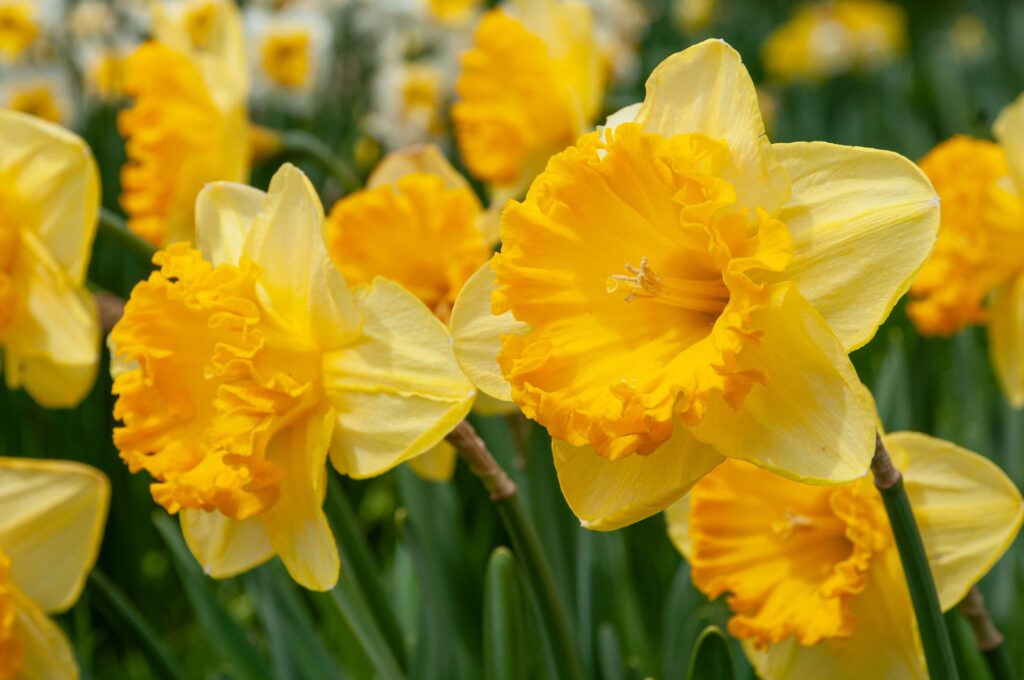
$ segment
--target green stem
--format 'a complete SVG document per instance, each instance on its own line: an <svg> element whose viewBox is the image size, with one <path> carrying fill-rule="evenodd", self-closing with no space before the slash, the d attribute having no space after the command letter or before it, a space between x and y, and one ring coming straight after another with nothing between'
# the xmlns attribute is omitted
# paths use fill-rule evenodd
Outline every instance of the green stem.
<svg viewBox="0 0 1024 680"><path fill-rule="evenodd" d="M876 449L871 465L875 483L882 497L892 528L911 598L930 677L934 680L957 680L956 664L949 635L941 611L937 593L921 536L903 482L902 474L894 467L880 435L876 435Z"/></svg>
<svg viewBox="0 0 1024 680"><path fill-rule="evenodd" d="M156 251L155 247L134 233L129 230L124 220L106 208L101 208L98 223L98 232L116 242L123 247L149 262L152 258Z"/></svg>
<svg viewBox="0 0 1024 680"><path fill-rule="evenodd" d="M346 194L358 190L362 185L359 177L351 165L347 163L328 146L317 137L305 131L299 130L292 130L279 133L280 153L305 156L315 161L331 174L340 185Z"/></svg>
<svg viewBox="0 0 1024 680"><path fill-rule="evenodd" d="M553 648L553 655L558 671L557 676L566 680L582 680L581 666L564 604L558 591L535 529L530 521L520 498L517 487L498 464L468 421L463 421L447 437L488 491L502 520L534 596Z"/></svg>
<svg viewBox="0 0 1024 680"><path fill-rule="evenodd" d="M378 677L397 680L401 680L405 677L389 645L385 639L356 582L343 573L335 587L331 592L331 596L342 615L348 623L364 651L377 671Z"/></svg>
<svg viewBox="0 0 1024 680"><path fill-rule="evenodd" d="M172 680L177 680L184 677L181 670L173 659L157 633L119 588L101 571L94 569L89 576L89 582L92 588L116 616L120 618L135 635L144 654L149 659L152 668L158 676Z"/></svg>
<svg viewBox="0 0 1024 680"><path fill-rule="evenodd" d="M992 676L993 680L1015 680L1016 676L1012 668L1003 636L996 627L985 605L983 595L976 584L970 590L959 606L959 610L969 624L975 636L977 647L984 657Z"/></svg>

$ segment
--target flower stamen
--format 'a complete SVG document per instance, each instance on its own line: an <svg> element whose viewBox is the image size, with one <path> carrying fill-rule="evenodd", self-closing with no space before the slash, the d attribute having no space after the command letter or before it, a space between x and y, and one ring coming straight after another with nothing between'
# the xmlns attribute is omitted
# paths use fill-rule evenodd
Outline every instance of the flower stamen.
<svg viewBox="0 0 1024 680"><path fill-rule="evenodd" d="M609 293L617 292L625 283L629 291L623 301L630 302L638 298L651 298L665 304L693 311L717 314L722 312L729 300L730 292L722 280L694 280L671 277L663 277L656 274L651 267L647 257L642 257L639 267L626 263L624 266L629 275L620 274L609 276L606 283L606 288Z"/></svg>

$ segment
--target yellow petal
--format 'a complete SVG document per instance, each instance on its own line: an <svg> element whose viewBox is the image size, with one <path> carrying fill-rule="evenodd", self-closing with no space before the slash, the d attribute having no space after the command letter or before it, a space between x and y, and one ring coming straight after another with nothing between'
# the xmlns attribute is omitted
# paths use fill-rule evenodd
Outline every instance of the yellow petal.
<svg viewBox="0 0 1024 680"><path fill-rule="evenodd" d="M904 476L906 489L925 544L943 610L947 610L957 604L1007 550L1019 531L1024 515L1024 501L1012 481L990 460L948 442L917 433L902 432L886 435L885 443Z"/></svg>
<svg viewBox="0 0 1024 680"><path fill-rule="evenodd" d="M685 496L666 509L665 518L669 537L673 544L683 557L689 561L692 553L692 542L689 535L689 513L690 507L689 496Z"/></svg>
<svg viewBox="0 0 1024 680"><path fill-rule="evenodd" d="M81 138L66 130L32 116L0 110L0 148L4 149L0 162L0 173L18 198L38 211L36 223L30 228L73 284L81 284L84 280L90 257L100 200L98 171L92 154Z"/></svg>
<svg viewBox="0 0 1024 680"><path fill-rule="evenodd" d="M254 188L231 182L211 182L201 190L196 199L196 243L204 258L215 264L237 264L243 252L246 235L262 209L267 194Z"/></svg>
<svg viewBox="0 0 1024 680"><path fill-rule="evenodd" d="M1020 275L1012 282L996 289L992 297L988 335L990 353L997 377L1004 393L1012 405L1017 408L1024 407L1024 275Z"/></svg>
<svg viewBox="0 0 1024 680"><path fill-rule="evenodd" d="M478 392L472 409L473 413L486 416L496 416L516 413L520 410L515 403L496 399L482 392Z"/></svg>
<svg viewBox="0 0 1024 680"><path fill-rule="evenodd" d="M635 122L643 107L643 103L639 102L620 109L613 114L609 115L603 128L613 129L624 123Z"/></svg>
<svg viewBox="0 0 1024 680"><path fill-rule="evenodd" d="M558 439L553 440L554 462L562 492L570 507L585 528L604 531L621 528L661 511L685 494L695 483L723 460L712 448L695 440L684 427L677 426L671 438L650 455L633 455L615 460L600 456L588 446L575 447Z"/></svg>
<svg viewBox="0 0 1024 680"><path fill-rule="evenodd" d="M335 541L322 507L326 491L326 457L334 421L333 411L325 407L275 435L268 447L267 458L284 472L279 499L268 511L259 516L274 549L295 581L306 588L319 591L332 589L338 580L340 562Z"/></svg>
<svg viewBox="0 0 1024 680"><path fill-rule="evenodd" d="M433 447L467 414L472 404L475 392L455 361L449 336L440 321L413 295L389 280L378 278L369 286L356 288L356 300L364 319L361 337L349 346L327 354L324 359L324 388L337 413L337 425L331 447L331 460L338 472L359 478L375 476Z"/></svg>
<svg viewBox="0 0 1024 680"><path fill-rule="evenodd" d="M1017 187L1019 191L1024 191L1024 95L1020 95L1013 103L1006 106L1000 113L994 125L994 132L996 137L1006 153L1006 158Z"/></svg>
<svg viewBox="0 0 1024 680"><path fill-rule="evenodd" d="M10 577L15 585L47 612L64 611L76 601L98 553L109 502L109 483L103 474L91 467L72 462L0 458L0 550L11 559Z"/></svg>
<svg viewBox="0 0 1024 680"><path fill-rule="evenodd" d="M927 680L928 676L914 626L914 616L896 550L892 547L873 557L869 572L869 582L864 591L849 600L849 608L858 621L856 631L849 639L833 638L812 646L800 645L793 637L759 651L750 643L744 644L745 653L762 680L809 680L821 678L832 680L863 680L867 678L910 680Z"/></svg>
<svg viewBox="0 0 1024 680"><path fill-rule="evenodd" d="M456 358L465 374L481 391L501 401L511 401L511 387L502 373L497 359L502 343L502 336L508 334L522 334L528 329L527 325L516 321L510 311L497 316L492 313L491 296L496 287L495 273L489 262L478 270L464 285L452 309L450 328Z"/></svg>
<svg viewBox="0 0 1024 680"><path fill-rule="evenodd" d="M426 452L409 460L409 466L417 475L426 480L436 482L446 482L451 480L455 470L457 453L454 447L444 439L435 446Z"/></svg>
<svg viewBox="0 0 1024 680"><path fill-rule="evenodd" d="M20 680L77 680L79 673L76 660L71 645L62 631L28 596L15 590L15 618L13 632L21 645L22 655L21 666L16 676Z"/></svg>
<svg viewBox="0 0 1024 680"><path fill-rule="evenodd" d="M255 517L240 521L227 517L216 511L207 512L200 510L185 509L180 514L182 532L189 548L203 568L206 574L214 578L228 578L252 569L274 556L274 550L260 519Z"/></svg>
<svg viewBox="0 0 1024 680"><path fill-rule="evenodd" d="M96 374L100 351L100 334L96 307L91 295L70 280L34 234L23 234L21 256L16 265L15 275L16 285L24 292L26 304L16 323L7 332L3 342L5 353L4 373L9 388L24 387L39 404L48 407L68 407L78 404L91 389Z"/></svg>
<svg viewBox="0 0 1024 680"><path fill-rule="evenodd" d="M345 344L357 334L360 322L359 314L347 285L331 261L324 240L324 216L322 206L314 188L304 174L293 165L284 164L272 178L262 210L252 224L244 245L243 254L261 266L260 282L269 299L270 312L282 318L285 323L300 332L312 333L323 347L330 348Z"/></svg>
<svg viewBox="0 0 1024 680"><path fill-rule="evenodd" d="M810 483L840 483L861 477L867 472L875 442L875 421L851 362L830 327L793 286L787 285L777 288L774 302L751 313L751 325L764 331L758 342L745 343L737 356L738 369L765 371L766 384L755 384L739 408L733 409L719 397L710 402L702 423L690 429L697 438L713 446L723 455L746 461L795 480Z"/></svg>
<svg viewBox="0 0 1024 680"><path fill-rule="evenodd" d="M779 160L792 178L792 195L777 217L787 225L793 240L793 256L782 277L795 281L806 299L810 301L838 335L847 352L867 343L915 278L935 243L939 221L939 201L928 179L914 163L897 154L885 151L814 142L774 145Z"/></svg>
<svg viewBox="0 0 1024 680"><path fill-rule="evenodd" d="M444 181L444 187L454 189L469 188L469 184L454 168L437 146L430 144L409 147L393 152L384 157L367 180L366 188L370 189L385 184L393 184L406 175L417 173L424 173L439 177Z"/></svg>
<svg viewBox="0 0 1024 680"><path fill-rule="evenodd" d="M789 194L789 180L777 162L765 131L754 86L739 54L725 42L716 39L705 41L667 58L653 71L646 84L646 97L636 120L647 131L669 136L686 133L702 133L728 143L733 166L722 175L736 187L739 206L753 209L759 207L772 213L782 206Z"/></svg>

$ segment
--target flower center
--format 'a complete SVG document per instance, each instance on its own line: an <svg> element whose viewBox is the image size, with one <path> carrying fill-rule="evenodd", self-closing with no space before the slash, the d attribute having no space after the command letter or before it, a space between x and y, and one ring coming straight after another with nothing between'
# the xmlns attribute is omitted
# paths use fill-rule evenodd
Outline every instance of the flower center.
<svg viewBox="0 0 1024 680"><path fill-rule="evenodd" d="M13 629L15 620L15 611L13 599L13 592L8 575L11 561L0 551L0 680L10 680L14 678L22 666L22 650L20 640L16 637Z"/></svg>
<svg viewBox="0 0 1024 680"><path fill-rule="evenodd" d="M64 118L62 109L50 86L43 84L17 90L11 94L7 108L12 110L31 115L50 122L59 123Z"/></svg>
<svg viewBox="0 0 1024 680"><path fill-rule="evenodd" d="M144 468L157 480L151 488L156 501L172 512L185 508L216 510L238 520L265 511L277 500L282 467L267 455L267 445L274 435L323 401L321 352L263 311L257 281L258 267L244 259L238 266L213 266L185 244L176 244L154 256L161 269L135 288L122 318L110 335L118 357L129 366L114 381L115 416L125 424L115 431L115 444L133 472Z"/></svg>
<svg viewBox="0 0 1024 680"><path fill-rule="evenodd" d="M310 73L310 35L305 31L289 31L270 35L264 42L261 49L261 64L269 79L281 87L299 89L307 83Z"/></svg>
<svg viewBox="0 0 1024 680"><path fill-rule="evenodd" d="M11 2L0 5L0 54L12 59L18 58L29 48L39 35L39 27L35 19L35 11L31 2Z"/></svg>
<svg viewBox="0 0 1024 680"><path fill-rule="evenodd" d="M827 639L848 637L856 631L857 621L849 606L850 600L866 588L873 557L893 543L881 499L869 479L833 488L809 486L786 480L742 462L728 461L699 482L690 494L689 531L692 542L691 564L694 583L712 599L726 593L733 615L728 628L734 636L752 641L760 649L793 636L802 645L813 645Z"/></svg>
<svg viewBox="0 0 1024 680"><path fill-rule="evenodd" d="M722 312L728 302L730 294L728 289L721 280L691 280L680 278L662 277L654 273L646 256L641 258L639 268L628 263L624 265L628 275L613 275L608 278L606 286L609 293L618 292L624 285L628 291L624 299L627 303L639 298L648 298L664 304L694 311L718 314Z"/></svg>

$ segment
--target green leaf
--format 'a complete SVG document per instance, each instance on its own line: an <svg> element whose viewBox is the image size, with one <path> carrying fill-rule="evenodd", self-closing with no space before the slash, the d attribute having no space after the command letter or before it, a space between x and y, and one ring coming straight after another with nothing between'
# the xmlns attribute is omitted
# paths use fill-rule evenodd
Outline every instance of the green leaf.
<svg viewBox="0 0 1024 680"><path fill-rule="evenodd" d="M687 675L687 680L732 680L735 676L734 668L729 650L728 644L721 630L715 626L708 626L702 633L693 648Z"/></svg>
<svg viewBox="0 0 1024 680"><path fill-rule="evenodd" d="M207 638L213 647L230 668L232 677L250 680L259 680L270 677L268 667L262 656L248 640L245 632L229 614L211 589L207 578L188 549L175 523L164 512L155 512L152 518L159 533L169 548L174 566L184 587L185 593Z"/></svg>
<svg viewBox="0 0 1024 680"><path fill-rule="evenodd" d="M485 580L484 618L484 657L485 677L494 680L514 680L527 677L528 652L524 644L526 625L526 603L515 558L507 548L499 547L493 552L488 565Z"/></svg>

